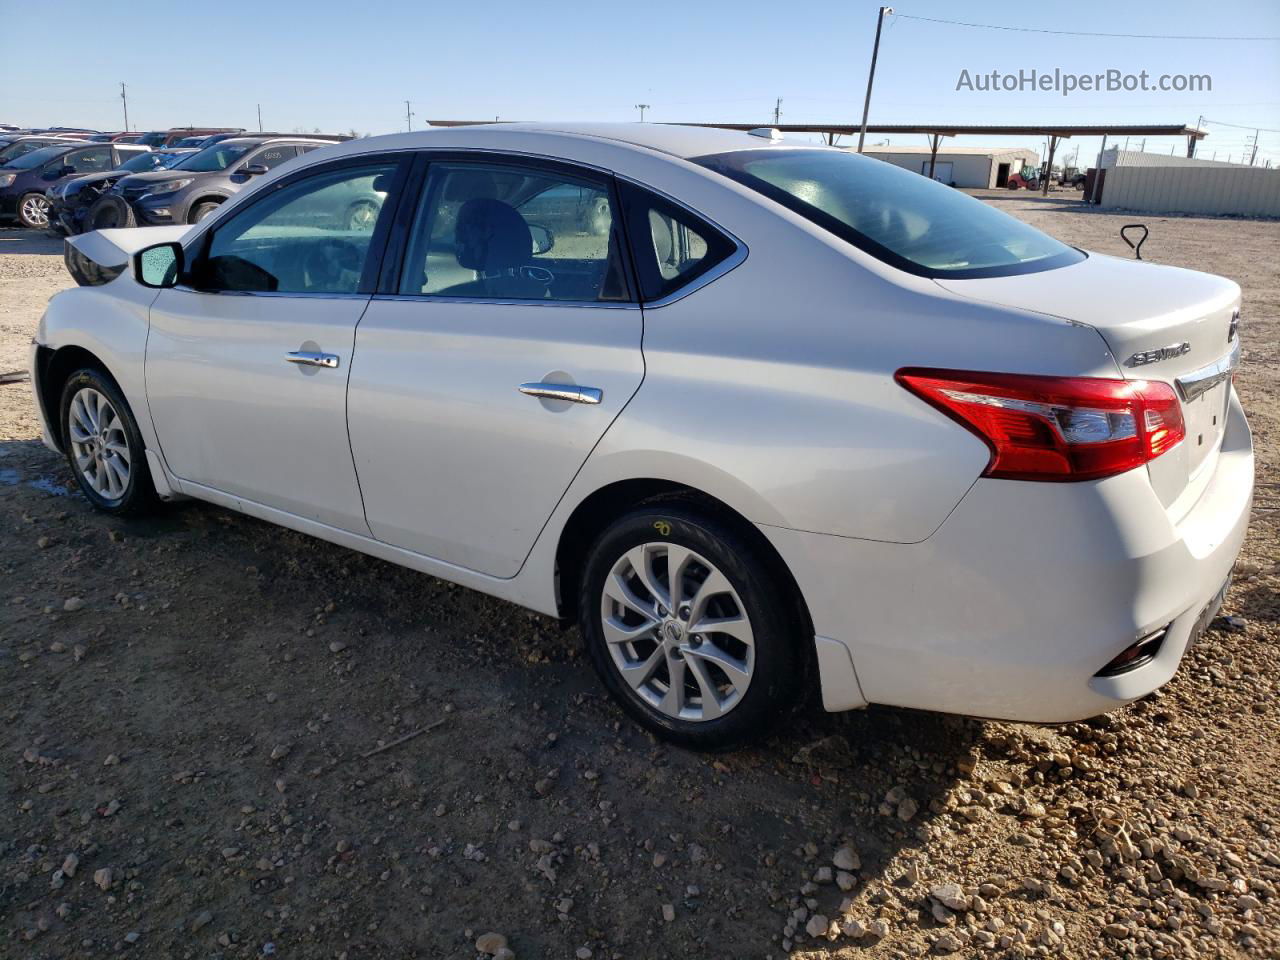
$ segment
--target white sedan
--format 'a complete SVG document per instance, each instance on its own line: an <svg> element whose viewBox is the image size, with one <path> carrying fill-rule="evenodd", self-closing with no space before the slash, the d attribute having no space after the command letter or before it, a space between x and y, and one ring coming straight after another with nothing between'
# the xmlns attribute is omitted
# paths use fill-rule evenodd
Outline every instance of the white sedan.
<svg viewBox="0 0 1280 960"><path fill-rule="evenodd" d="M320 149L278 168L194 227L104 231L72 239L67 261L85 285L53 297L32 348L33 383L50 447L65 454L86 499L105 512L129 515L179 497L197 497L554 615L575 618L602 682L637 721L679 744L717 749L769 730L812 691L833 712L877 703L1029 721L1066 722L1109 710L1164 685L1220 601L1247 526L1253 487L1252 440L1230 377L1238 359L1239 286L1225 278L1079 251L954 190L873 159L775 136L655 125L504 124L362 139ZM342 216L354 196L376 198L361 224Z"/></svg>

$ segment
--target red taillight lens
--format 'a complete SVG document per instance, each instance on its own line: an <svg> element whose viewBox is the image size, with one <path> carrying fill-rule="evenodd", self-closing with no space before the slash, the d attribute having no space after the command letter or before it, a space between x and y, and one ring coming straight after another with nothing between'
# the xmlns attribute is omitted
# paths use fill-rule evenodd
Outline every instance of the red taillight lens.
<svg viewBox="0 0 1280 960"><path fill-rule="evenodd" d="M1121 473L1149 462L1180 443L1186 434L1180 404L1172 386L1161 382L1094 378L1067 378L961 371L905 368L895 375L899 383L985 440L993 454L984 475L1008 479L1070 481L1097 479Z"/></svg>

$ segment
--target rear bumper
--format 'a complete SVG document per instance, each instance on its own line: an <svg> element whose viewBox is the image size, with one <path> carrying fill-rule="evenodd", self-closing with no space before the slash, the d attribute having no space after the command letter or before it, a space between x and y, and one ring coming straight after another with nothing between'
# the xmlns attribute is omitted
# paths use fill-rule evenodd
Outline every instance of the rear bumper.
<svg viewBox="0 0 1280 960"><path fill-rule="evenodd" d="M819 637L840 641L849 651L856 681L823 674L823 700L831 708L869 702L1029 722L1065 722L1097 715L1151 692L1171 679L1193 638L1198 619L1225 584L1246 534L1252 500L1254 462L1249 427L1234 393L1214 474L1195 505L1176 522L1159 501L1144 469L1092 483L1056 484L980 479L933 536L918 544L891 544L761 527L789 565L804 594ZM1167 627L1166 638L1154 658L1127 673L1103 678L1095 675L1131 643Z"/></svg>

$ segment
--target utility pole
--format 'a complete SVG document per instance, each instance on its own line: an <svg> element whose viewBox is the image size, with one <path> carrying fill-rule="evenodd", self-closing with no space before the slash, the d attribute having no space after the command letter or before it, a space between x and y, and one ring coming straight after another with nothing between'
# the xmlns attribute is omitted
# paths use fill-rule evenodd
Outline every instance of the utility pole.
<svg viewBox="0 0 1280 960"><path fill-rule="evenodd" d="M257 115L259 127L259 132L263 132L263 128L261 112L261 107L260 102L257 106Z"/></svg>
<svg viewBox="0 0 1280 960"><path fill-rule="evenodd" d="M1139 152L1145 152L1145 148L1146 138L1144 137L1139 149Z"/></svg>
<svg viewBox="0 0 1280 960"><path fill-rule="evenodd" d="M773 117L773 122L775 127L780 123L780 111L782 100L780 97L776 99Z"/></svg>
<svg viewBox="0 0 1280 960"><path fill-rule="evenodd" d="M1255 164L1258 147L1259 130L1256 130L1253 138L1253 148L1249 163L1250 166L1254 166Z"/></svg>
<svg viewBox="0 0 1280 960"><path fill-rule="evenodd" d="M126 84L123 82L120 83L120 94L122 102L124 115L124 128L125 132L129 132L129 122L127 108Z"/></svg>
<svg viewBox="0 0 1280 960"><path fill-rule="evenodd" d="M857 153L862 154L866 131L871 97L883 21L886 15L893 15L893 8L881 6L879 10L877 25L864 103L864 108Z"/></svg>
<svg viewBox="0 0 1280 960"><path fill-rule="evenodd" d="M644 113L646 109L650 109L651 105L644 103L635 104L635 108L639 110L640 114L640 122L643 123L644 121Z"/></svg>
<svg viewBox="0 0 1280 960"><path fill-rule="evenodd" d="M412 118L413 114L409 100L405 100L404 102L406 110L406 117L408 129L411 133L412 129Z"/></svg>
<svg viewBox="0 0 1280 960"><path fill-rule="evenodd" d="M1197 137L1195 135L1188 137L1187 154L1187 158L1194 158L1196 149ZM1203 115L1199 115L1197 121L1195 130L1198 132L1203 121Z"/></svg>

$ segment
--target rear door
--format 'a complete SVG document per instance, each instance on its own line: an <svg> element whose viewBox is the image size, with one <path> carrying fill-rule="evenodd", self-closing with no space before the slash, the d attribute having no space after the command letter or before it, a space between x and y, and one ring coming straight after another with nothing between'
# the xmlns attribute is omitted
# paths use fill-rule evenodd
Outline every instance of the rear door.
<svg viewBox="0 0 1280 960"><path fill-rule="evenodd" d="M508 157L435 157L422 168L420 198L401 212L406 250L358 325L348 398L351 441L370 529L381 541L498 578L516 575L547 518L598 440L643 380L642 318L625 265L612 179L592 171Z"/></svg>

